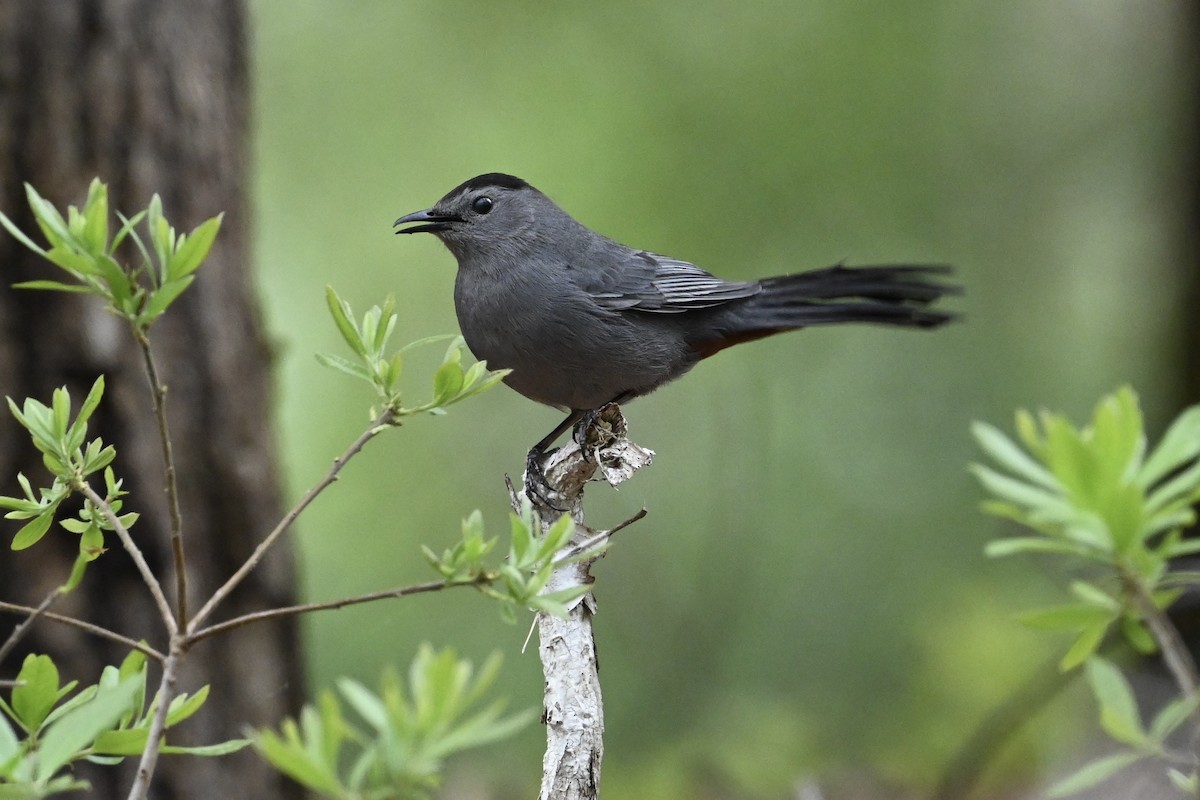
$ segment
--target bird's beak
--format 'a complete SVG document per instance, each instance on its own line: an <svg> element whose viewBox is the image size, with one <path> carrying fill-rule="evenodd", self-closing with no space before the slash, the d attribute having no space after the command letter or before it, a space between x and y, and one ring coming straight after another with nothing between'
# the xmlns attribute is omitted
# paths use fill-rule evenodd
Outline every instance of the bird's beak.
<svg viewBox="0 0 1200 800"><path fill-rule="evenodd" d="M396 234L406 234L422 232L436 232L448 229L451 222L462 222L461 216L449 214L438 214L431 209L411 213L396 220L393 227L415 223L423 223L395 231Z"/></svg>

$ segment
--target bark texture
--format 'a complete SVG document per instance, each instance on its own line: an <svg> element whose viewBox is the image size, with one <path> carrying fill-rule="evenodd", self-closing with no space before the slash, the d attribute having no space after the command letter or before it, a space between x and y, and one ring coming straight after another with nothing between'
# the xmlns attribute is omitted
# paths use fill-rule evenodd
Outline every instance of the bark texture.
<svg viewBox="0 0 1200 800"><path fill-rule="evenodd" d="M548 730L539 800L598 800L603 750L604 719L598 661L592 622L598 606L590 591L571 606L565 619L538 614L539 653L544 675L544 706L542 720ZM608 405L589 431L583 448L573 440L547 457L544 474L555 491L554 502L569 513L576 523L575 533L557 557L562 559L591 550L609 537L585 526L583 516L583 488L598 469L613 487L650 462L654 453L628 441L625 421L616 405ZM564 564L555 570L545 589L546 594L594 583L589 570L595 558ZM544 531L564 513L537 503ZM514 508L520 509L519 498L513 497Z"/></svg>
<svg viewBox="0 0 1200 800"><path fill-rule="evenodd" d="M97 175L110 184L110 204L127 213L144 207L154 191L161 195L167 217L182 231L223 210L226 215L215 248L192 287L154 327L150 336L164 383L179 475L192 609L236 568L282 513L271 426L270 348L263 334L247 258L246 147L248 104L246 12L241 1L164 2L157 0L7 0L0 4L0 208L25 230L34 231L21 184L28 182L53 203L82 205L89 179ZM117 469L131 493L125 507L143 514L132 532L166 587L174 587L161 454L140 355L124 323L106 313L94 297L10 290L13 282L61 276L5 234L0 236L0 394L48 400L53 387L66 384L79 399L99 373L106 374L108 390L88 432L118 447ZM294 708L302 688L295 621L290 619L260 624L196 646L189 654L178 686L189 693L210 682L214 691L204 711L167 739L180 743L199 743L240 736L244 726L272 723ZM94 562L82 587L54 608L165 647L165 635L134 568L115 541L106 555ZM155 798L268 798L301 796L250 752L220 759L165 757L151 792ZM78 545L73 535L57 529L30 551L12 553L6 542L17 527L4 521L0 561L0 597L33 604L64 579ZM41 620L19 651L50 652L69 678L94 682L101 666L124 656L111 645ZM222 616L293 601L294 585L290 554L281 547L227 603ZM15 494L18 469L37 481L47 474L16 422L0 420L0 493ZM107 767L87 772L98 798L124 796L131 778ZM20 667L20 652L0 667L9 678Z"/></svg>

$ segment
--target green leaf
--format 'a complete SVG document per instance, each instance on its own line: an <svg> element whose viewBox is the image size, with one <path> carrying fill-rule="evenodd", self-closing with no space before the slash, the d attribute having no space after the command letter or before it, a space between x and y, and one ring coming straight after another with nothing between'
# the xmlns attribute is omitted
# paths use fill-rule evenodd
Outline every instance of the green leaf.
<svg viewBox="0 0 1200 800"><path fill-rule="evenodd" d="M1131 482L1112 486L1103 494L1100 503L1101 512L1109 531L1115 548L1118 553L1125 553L1136 543L1140 543L1144 525L1144 499L1140 488Z"/></svg>
<svg viewBox="0 0 1200 800"><path fill-rule="evenodd" d="M210 685L205 685L192 695L182 694L174 698L169 708L167 721L168 727L172 727L194 715L205 703L209 694Z"/></svg>
<svg viewBox="0 0 1200 800"><path fill-rule="evenodd" d="M37 223L47 240L53 247L71 241L73 238L62 216L54 206L39 195L32 185L25 183L28 203Z"/></svg>
<svg viewBox="0 0 1200 800"><path fill-rule="evenodd" d="M296 723L288 718L281 725L282 736L270 730L258 731L253 740L254 748L279 771L310 789L331 797L340 798L345 796L345 792L334 771L334 766L320 760L310 748L306 747ZM316 715L310 706L304 709L315 721Z"/></svg>
<svg viewBox="0 0 1200 800"><path fill-rule="evenodd" d="M50 472L59 477L69 477L71 473L71 469L66 465L66 461L61 459L56 454L46 450L43 454L43 463Z"/></svg>
<svg viewBox="0 0 1200 800"><path fill-rule="evenodd" d="M1128 643L1138 652L1144 655L1156 653L1158 649L1157 643L1143 622L1136 618L1127 616L1121 620L1121 632Z"/></svg>
<svg viewBox="0 0 1200 800"><path fill-rule="evenodd" d="M91 685L84 688L76 694L55 707L43 722L43 728L94 698L98 689L98 685ZM58 694L61 699L78 683L73 681L59 690ZM110 667L105 667L103 671L107 672Z"/></svg>
<svg viewBox="0 0 1200 800"><path fill-rule="evenodd" d="M459 362L451 360L442 364L435 373L433 385L434 389L433 404L438 405L445 404L457 395L462 388L464 379L463 371Z"/></svg>
<svg viewBox="0 0 1200 800"><path fill-rule="evenodd" d="M1043 415L1043 425L1046 436L1045 459L1052 472L1063 486L1069 496L1089 508L1095 496L1095 464L1083 440L1082 434L1063 417L1047 413Z"/></svg>
<svg viewBox="0 0 1200 800"><path fill-rule="evenodd" d="M56 666L49 656L30 654L25 659L17 678L18 685L13 688L11 696L11 707L18 721L27 732L36 732L41 726L50 712L61 697L59 686L59 674Z"/></svg>
<svg viewBox="0 0 1200 800"><path fill-rule="evenodd" d="M374 383L374 377L360 364L349 360L340 356L316 352L315 357L319 363L370 383Z"/></svg>
<svg viewBox="0 0 1200 800"><path fill-rule="evenodd" d="M30 250L44 257L46 252L43 248L38 245L29 238L2 212L0 212L0 224L15 238L26 247Z"/></svg>
<svg viewBox="0 0 1200 800"><path fill-rule="evenodd" d="M1156 742L1162 742L1191 716L1200 704L1200 697L1193 695L1178 698L1167 704L1157 713L1151 723L1149 730L1149 737Z"/></svg>
<svg viewBox="0 0 1200 800"><path fill-rule="evenodd" d="M91 748L93 753L101 755L132 756L139 755L145 750L148 739L149 729L144 727L129 729L104 731L97 736Z"/></svg>
<svg viewBox="0 0 1200 800"><path fill-rule="evenodd" d="M83 475L88 475L108 466L116 458L116 450L111 445L103 448L95 447L102 444L102 440L97 439L90 443L82 468ZM114 503L114 509L119 508L119 502ZM132 515L136 520L137 514Z"/></svg>
<svg viewBox="0 0 1200 800"><path fill-rule="evenodd" d="M1071 775L1053 785L1048 791L1048 796L1054 798L1064 797L1094 786L1107 779L1125 767L1134 763L1142 758L1141 754L1134 752L1124 752L1103 757L1093 761Z"/></svg>
<svg viewBox="0 0 1200 800"><path fill-rule="evenodd" d="M1146 444L1141 413L1136 393L1127 385L1121 387L1113 394L1102 399L1095 409L1091 429L1086 433L1090 438L1090 445L1099 468L1100 481L1102 485L1124 484L1132 481L1141 465Z"/></svg>
<svg viewBox="0 0 1200 800"><path fill-rule="evenodd" d="M1024 613L1018 618L1022 623L1032 628L1047 630L1076 630L1094 625L1111 623L1115 612L1089 604L1081 603L1036 610Z"/></svg>
<svg viewBox="0 0 1200 800"><path fill-rule="evenodd" d="M84 209L85 226L83 232L83 238L89 252L98 254L105 252L108 244L108 215L109 211L107 187L96 177L90 184L87 198Z"/></svg>
<svg viewBox="0 0 1200 800"><path fill-rule="evenodd" d="M1086 603L1115 613L1121 610L1121 602L1093 584L1083 581L1073 581L1070 585L1070 591Z"/></svg>
<svg viewBox="0 0 1200 800"><path fill-rule="evenodd" d="M1153 514L1168 507L1174 502L1184 499L1188 502L1194 502L1198 486L1200 486L1200 462L1197 462L1166 479L1153 487L1146 501L1146 513Z"/></svg>
<svg viewBox="0 0 1200 800"><path fill-rule="evenodd" d="M190 286L194 279L195 275L188 275L171 279L162 283L160 287L150 293L148 301L138 317L139 322L144 325L154 321L160 315Z"/></svg>
<svg viewBox="0 0 1200 800"><path fill-rule="evenodd" d="M377 323L372 341L374 352L382 354L388 340L393 333L397 320L395 312L395 298L390 293L385 300L384 306L380 310L380 324Z"/></svg>
<svg viewBox="0 0 1200 800"><path fill-rule="evenodd" d="M1061 492L1061 486L1051 473L1022 450L1010 439L994 426L981 422L974 422L971 427L971 432L981 447L986 452L998 463L1029 482L1039 484L1053 492Z"/></svg>
<svg viewBox="0 0 1200 800"><path fill-rule="evenodd" d="M460 337L456 334L439 334L425 337L418 339L407 344L400 348L399 352L403 352L430 344L451 340L456 340Z"/></svg>
<svg viewBox="0 0 1200 800"><path fill-rule="evenodd" d="M360 332L352 320L352 311L348 303L340 299L332 287L327 285L326 290L327 306L339 331L353 352L362 357L367 357L367 351Z"/></svg>
<svg viewBox="0 0 1200 800"><path fill-rule="evenodd" d="M94 289L90 285L84 284L67 284L51 280L34 280L13 284L12 288L21 289L40 290L70 292L79 293L93 293Z"/></svg>
<svg viewBox="0 0 1200 800"><path fill-rule="evenodd" d="M161 279L164 283L168 277L165 273L165 267L169 262L171 254L174 250L170 228L162 213L162 204L160 196L156 192L152 197L147 208L147 227L150 235L150 239L162 271Z"/></svg>
<svg viewBox="0 0 1200 800"><path fill-rule="evenodd" d="M184 746L164 745L160 748L160 752L166 754L178 754L208 757L224 756L241 750L254 743L249 739L233 739L208 745L194 746Z"/></svg>
<svg viewBox="0 0 1200 800"><path fill-rule="evenodd" d="M127 218L118 211L117 215L122 222L122 226L114 237L109 248L109 253L114 253L128 235L133 234L135 242L148 266L150 262L149 255L146 251L144 245L134 230L135 226L146 216L146 210L134 214L132 218Z"/></svg>
<svg viewBox="0 0 1200 800"><path fill-rule="evenodd" d="M983 465L973 464L968 468L983 485L985 489L998 497L1021 506L1032 508L1063 505L1063 500L1057 495L1023 481L1004 475Z"/></svg>
<svg viewBox="0 0 1200 800"><path fill-rule="evenodd" d="M1000 557L1023 553L1050 553L1070 555L1085 557L1095 557L1099 554L1095 549L1079 543L1071 541L1033 537L1011 537L988 542L983 551L989 557Z"/></svg>
<svg viewBox="0 0 1200 800"><path fill-rule="evenodd" d="M25 549L33 545L45 535L53 522L55 506L40 514L20 529L15 536L10 546L12 550L17 551Z"/></svg>
<svg viewBox="0 0 1200 800"><path fill-rule="evenodd" d="M98 406L102 398L105 387L105 379L103 373L94 382L83 402L74 422L72 426L73 430L82 426L86 430L86 422L92 415Z"/></svg>
<svg viewBox="0 0 1200 800"><path fill-rule="evenodd" d="M70 423L70 397L68 391L64 387L54 390L52 398L52 409L53 415L52 422L55 439L61 439L66 436Z"/></svg>
<svg viewBox="0 0 1200 800"><path fill-rule="evenodd" d="M167 283L190 275L198 268L207 256L218 232L224 215L220 214L198 225L193 231L182 238L172 258L168 263Z"/></svg>
<svg viewBox="0 0 1200 800"><path fill-rule="evenodd" d="M498 718L504 703L498 701L486 710L463 722L431 746L431 753L438 758L463 750L485 745L510 737L538 718L540 711L535 708L515 713L503 719Z"/></svg>
<svg viewBox="0 0 1200 800"><path fill-rule="evenodd" d="M373 728L380 733L385 733L389 727L389 719L387 710L380 698L360 683L352 679L344 678L337 681L338 689L358 715Z"/></svg>
<svg viewBox="0 0 1200 800"><path fill-rule="evenodd" d="M1137 481L1144 489L1148 489L1163 479L1180 465L1200 457L1200 405L1190 407L1176 418L1137 474Z"/></svg>
<svg viewBox="0 0 1200 800"><path fill-rule="evenodd" d="M1169 778L1174 786L1189 796L1196 796L1200 795L1200 777L1194 769L1191 773L1186 774L1174 768L1168 768L1167 773Z"/></svg>
<svg viewBox="0 0 1200 800"><path fill-rule="evenodd" d="M4 714L0 714L0 777L5 774L4 766L20 749L20 742Z"/></svg>
<svg viewBox="0 0 1200 800"><path fill-rule="evenodd" d="M98 272L104 281L115 305L119 308L132 296L137 287L126 273L121 265L105 253L92 260L93 270Z"/></svg>
<svg viewBox="0 0 1200 800"><path fill-rule="evenodd" d="M1085 673L1101 709L1100 723L1103 729L1116 740L1129 745L1143 745L1147 739L1147 734L1143 729L1133 692L1123 674L1111 663L1099 657L1092 657L1085 663Z"/></svg>
<svg viewBox="0 0 1200 800"><path fill-rule="evenodd" d="M510 561L512 566L518 569L523 569L528 566L530 554L533 549L534 540L529 520L523 515L514 514L510 515Z"/></svg>
<svg viewBox="0 0 1200 800"><path fill-rule="evenodd" d="M1108 630L1108 624L1097 623L1083 628L1060 662L1059 667L1061 671L1065 672L1073 669L1083 663L1096 652Z"/></svg>
<svg viewBox="0 0 1200 800"><path fill-rule="evenodd" d="M565 615L569 608L576 600L585 595L591 590L591 587L585 585L571 587L553 592L539 595L537 599L563 605L563 613L556 615L561 617Z"/></svg>
<svg viewBox="0 0 1200 800"><path fill-rule="evenodd" d="M94 699L59 719L47 730L42 738L38 762L35 768L35 775L40 780L48 779L64 765L80 756L82 750L90 746L103 731L112 728L129 707L139 688L137 680L128 680L115 687L102 687Z"/></svg>
<svg viewBox="0 0 1200 800"><path fill-rule="evenodd" d="M574 521L569 514L564 513L552 524L543 537L535 557L536 561L540 562L553 557L565 545L575 530Z"/></svg>

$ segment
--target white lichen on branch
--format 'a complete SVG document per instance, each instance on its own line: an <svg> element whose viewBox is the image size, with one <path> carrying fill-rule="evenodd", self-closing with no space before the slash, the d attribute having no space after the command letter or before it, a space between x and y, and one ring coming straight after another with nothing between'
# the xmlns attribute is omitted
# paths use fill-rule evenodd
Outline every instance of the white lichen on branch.
<svg viewBox="0 0 1200 800"><path fill-rule="evenodd" d="M540 800L594 800L598 797L603 747L604 718L592 619L596 611L596 600L590 592L569 605L567 618L538 614L539 649L545 680L543 721L547 728L547 747L544 758ZM604 409L588 432L584 448L572 440L546 459L545 474L549 485L556 490L554 498L576 522L575 533L560 554L569 555L586 542L589 550L603 534L583 524L583 488L598 470L614 488L652 460L653 452L628 441L626 422L615 404ZM544 591L548 593L593 584L590 568L595 558L564 564L556 569ZM544 531L561 513L538 505Z"/></svg>

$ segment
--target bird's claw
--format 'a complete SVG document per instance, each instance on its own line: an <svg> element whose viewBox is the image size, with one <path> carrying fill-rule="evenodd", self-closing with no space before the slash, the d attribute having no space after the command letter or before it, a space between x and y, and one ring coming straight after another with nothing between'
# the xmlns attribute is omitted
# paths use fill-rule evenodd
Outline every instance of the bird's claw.
<svg viewBox="0 0 1200 800"><path fill-rule="evenodd" d="M597 415L597 410L588 410L576 423L572 430L572 440L579 446L582 457L589 462L593 460L591 450L588 446L589 433L592 427L596 423Z"/></svg>
<svg viewBox="0 0 1200 800"><path fill-rule="evenodd" d="M584 458L589 462L595 461L595 451L599 445L603 446L605 433L610 440L612 427L604 418L609 409L613 407L616 403L610 403L600 407L585 411L574 427L572 433L572 439L579 447ZM596 429L597 436L593 436L593 429ZM598 446L597 439L601 440Z"/></svg>
<svg viewBox="0 0 1200 800"><path fill-rule="evenodd" d="M536 447L529 451L527 455L524 479L526 493L533 501L550 509L561 513L568 511L551 499L551 495L557 493L546 477L544 463L546 453Z"/></svg>

